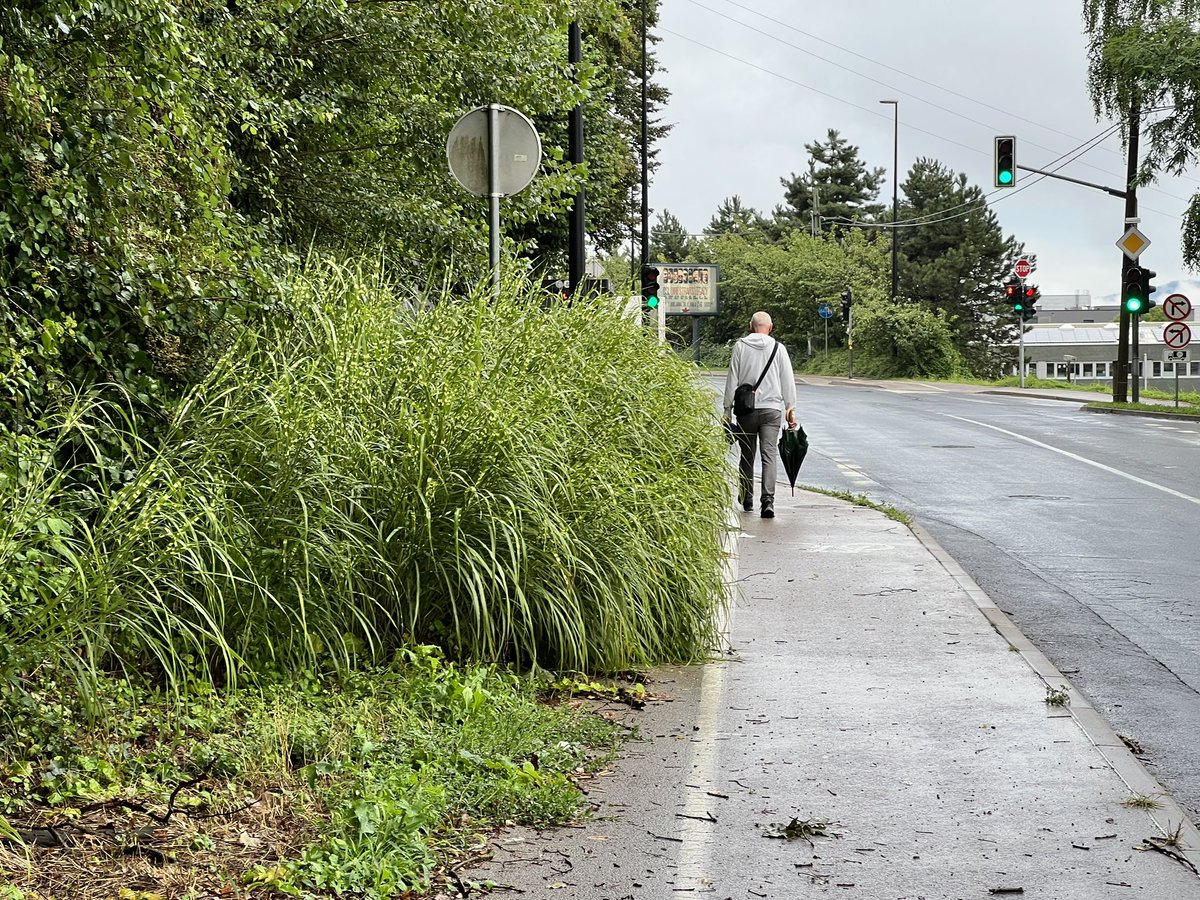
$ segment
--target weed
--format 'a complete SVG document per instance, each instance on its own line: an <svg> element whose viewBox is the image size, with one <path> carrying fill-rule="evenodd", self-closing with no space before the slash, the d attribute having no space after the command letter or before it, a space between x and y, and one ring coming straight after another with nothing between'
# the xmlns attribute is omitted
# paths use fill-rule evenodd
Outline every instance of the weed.
<svg viewBox="0 0 1200 900"><path fill-rule="evenodd" d="M1155 797L1147 795L1138 795L1126 799L1123 804L1125 807L1140 809L1159 809L1162 805Z"/></svg>
<svg viewBox="0 0 1200 900"><path fill-rule="evenodd" d="M1047 685L1045 700L1046 705L1056 707L1063 707L1069 705L1070 699L1069 690L1056 688Z"/></svg>
<svg viewBox="0 0 1200 900"><path fill-rule="evenodd" d="M859 506L875 509L885 514L888 518L907 526L912 524L912 516L892 506L875 501L864 494L823 488L810 485L801 485L802 490L823 494L845 500Z"/></svg>

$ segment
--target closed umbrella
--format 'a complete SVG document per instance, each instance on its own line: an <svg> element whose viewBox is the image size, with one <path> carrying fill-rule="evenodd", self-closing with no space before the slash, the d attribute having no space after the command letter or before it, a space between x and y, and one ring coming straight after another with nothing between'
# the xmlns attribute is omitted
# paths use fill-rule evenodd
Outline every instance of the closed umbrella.
<svg viewBox="0 0 1200 900"><path fill-rule="evenodd" d="M779 445L779 456L786 472L794 495L796 479L809 447L808 438L802 427L798 425L795 429L786 429L782 432Z"/></svg>

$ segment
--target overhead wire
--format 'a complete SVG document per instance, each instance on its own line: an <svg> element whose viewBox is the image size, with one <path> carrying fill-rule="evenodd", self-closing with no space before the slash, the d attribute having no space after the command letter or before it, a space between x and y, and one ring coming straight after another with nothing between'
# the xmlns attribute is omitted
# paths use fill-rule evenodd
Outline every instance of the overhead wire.
<svg viewBox="0 0 1200 900"><path fill-rule="evenodd" d="M884 230L894 228L915 227L949 221L969 215L976 211L980 205L989 208L995 204L988 203L989 197L998 196L997 203L1016 195L1050 176L1045 174L1041 174L1033 180L1014 189L1006 188L998 188L976 199L958 204L935 212L892 223L862 223L840 217L831 217L825 220L851 227L860 227ZM1112 124L1078 146L1062 154L1047 165L1051 166L1062 162L1054 172L1060 171L1064 167L1098 146L1100 141L1106 139L1120 124ZM964 212L951 216L944 214L967 207Z"/></svg>
<svg viewBox="0 0 1200 900"><path fill-rule="evenodd" d="M1056 128L989 104L979 99L943 86L897 67L860 53L733 0L723 0L727 4L842 52L883 68L948 94L1050 132L1077 141L1081 138ZM786 41L774 34L760 29L711 8L696 0L690 0L693 4L719 16L830 64L877 83L883 83L877 79ZM901 90L892 85L887 85L892 89L939 109L950 112L976 124L984 124L926 99ZM1153 187L1147 186L1176 199L1185 199ZM1156 108L1145 112L1173 110L1172 106ZM1103 148L1108 152L1123 158L1115 149ZM1089 164L1089 167L1112 174L1107 170ZM1200 179L1184 176L1189 181L1200 183ZM1050 152L1055 151L1038 144L1032 144Z"/></svg>
<svg viewBox="0 0 1200 900"><path fill-rule="evenodd" d="M659 26L658 30L760 71L864 112L877 117L887 119L891 117L874 109L862 105L745 59L663 26ZM921 133L972 152L987 155L979 147L966 144L940 134L906 123L906 130ZM1142 207L1146 212L1153 212L1181 222L1181 217L1148 207ZM1105 129L1105 138L1124 123L1119 121ZM1035 180L1035 184L1044 180L1044 176ZM1024 189L1008 192L1013 195ZM1167 194L1175 199L1184 200L1173 195ZM1071 150L1062 155L1068 155L1075 150Z"/></svg>

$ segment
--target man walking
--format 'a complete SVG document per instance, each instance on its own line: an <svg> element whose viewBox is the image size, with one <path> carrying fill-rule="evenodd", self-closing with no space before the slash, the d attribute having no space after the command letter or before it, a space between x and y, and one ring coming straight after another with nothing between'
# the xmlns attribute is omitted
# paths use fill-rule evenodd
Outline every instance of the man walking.
<svg viewBox="0 0 1200 900"><path fill-rule="evenodd" d="M768 313L760 311L752 315L749 335L735 342L725 386L724 407L726 421L735 410L735 394L749 394L752 398L753 410L737 410L738 438L740 447L739 500L746 511L753 510L754 466L756 445L761 459L762 474L760 491L761 517L774 518L774 495L777 476L780 433L785 418L790 428L795 426L795 378L786 348L770 336L774 323Z"/></svg>

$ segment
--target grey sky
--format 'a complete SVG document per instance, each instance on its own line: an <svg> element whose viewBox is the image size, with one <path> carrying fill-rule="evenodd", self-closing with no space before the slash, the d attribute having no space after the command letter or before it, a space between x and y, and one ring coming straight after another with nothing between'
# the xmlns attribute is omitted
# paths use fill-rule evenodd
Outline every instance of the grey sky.
<svg viewBox="0 0 1200 900"><path fill-rule="evenodd" d="M1012 0L1000 5L967 0L846 0L822 3L793 0L662 0L657 52L671 96L664 118L675 126L660 148L662 165L651 184L650 206L678 215L689 231L701 232L723 198L734 194L766 214L783 199L779 178L808 167L805 146L834 127L857 146L868 165L888 170L879 199L891 203L894 110L880 99L899 100L899 165L903 178L916 157L936 158L988 192L1002 226L1038 255L1038 271L1030 278L1046 293L1091 292L1095 301L1117 293L1121 258L1115 242L1123 230L1124 201L1094 190L1020 172L1017 189L994 191L991 172L994 135L1016 134L1019 164L1048 169L1112 124L1095 120L1086 87L1087 55L1080 0ZM1157 284L1196 277L1183 269L1179 249L1181 215L1200 180L1170 179L1139 193L1142 231L1153 241L1142 262L1158 272ZM1116 132L1060 172L1064 175L1120 188L1124 179L1124 152Z"/></svg>

